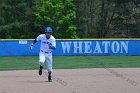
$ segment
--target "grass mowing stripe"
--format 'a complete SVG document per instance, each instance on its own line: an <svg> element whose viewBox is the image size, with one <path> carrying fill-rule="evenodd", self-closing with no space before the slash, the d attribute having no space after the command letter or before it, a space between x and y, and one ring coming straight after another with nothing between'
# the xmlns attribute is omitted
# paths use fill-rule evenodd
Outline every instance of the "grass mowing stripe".
<svg viewBox="0 0 140 93"><path fill-rule="evenodd" d="M100 68L105 67L102 65L98 63L102 62L106 67L113 68L131 68L140 67L140 56L54 56L53 59L53 68L56 69L66 69L87 68ZM38 69L38 56L23 56L19 57L0 57L0 70L29 70ZM45 63L44 66L46 65Z"/></svg>

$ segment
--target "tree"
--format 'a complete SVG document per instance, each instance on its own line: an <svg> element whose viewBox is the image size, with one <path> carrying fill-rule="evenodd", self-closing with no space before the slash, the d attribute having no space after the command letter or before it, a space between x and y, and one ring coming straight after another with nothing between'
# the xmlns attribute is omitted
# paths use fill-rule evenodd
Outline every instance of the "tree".
<svg viewBox="0 0 140 93"><path fill-rule="evenodd" d="M75 2L76 6L77 18L77 24L78 33L79 37L90 38L94 37L95 38L102 38L119 37L140 37L140 33L139 28L140 30L139 21L139 14L140 16L139 10L140 4L139 0L76 0Z"/></svg>
<svg viewBox="0 0 140 93"><path fill-rule="evenodd" d="M76 15L75 8L73 2L73 0L36 0L34 4L34 6L35 4L37 9L35 13L36 17L36 20L35 25L39 32L44 31L44 29L47 25L48 26L52 27L54 31L53 33L56 38L77 38L76 28L76 24L74 23L75 21Z"/></svg>
<svg viewBox="0 0 140 93"><path fill-rule="evenodd" d="M139 10L140 6L140 1L138 0L0 0L0 38L34 38L38 35L45 32L44 31L44 30L46 26L50 26L52 27L54 31L53 33L56 38L110 38L115 37L120 38L118 37L134 38L132 37L139 38L140 36L140 30L139 32L140 26L140 14Z"/></svg>
<svg viewBox="0 0 140 93"><path fill-rule="evenodd" d="M30 18L31 20L31 10L29 6L27 1L25 0L1 0L0 7L0 23L1 21L0 26L0 38L29 38L31 34L30 29L31 29L29 25L31 21Z"/></svg>

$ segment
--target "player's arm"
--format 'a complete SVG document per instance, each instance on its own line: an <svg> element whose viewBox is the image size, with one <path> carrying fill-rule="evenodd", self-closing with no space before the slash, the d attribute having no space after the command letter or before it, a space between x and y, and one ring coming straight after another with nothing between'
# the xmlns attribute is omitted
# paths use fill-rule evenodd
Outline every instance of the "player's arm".
<svg viewBox="0 0 140 93"><path fill-rule="evenodd" d="M56 48L56 40L54 39L53 38L52 43L49 47L51 49L55 50Z"/></svg>
<svg viewBox="0 0 140 93"><path fill-rule="evenodd" d="M36 38L35 38L30 47L30 49L32 49L35 43L41 40L41 35L40 35Z"/></svg>
<svg viewBox="0 0 140 93"><path fill-rule="evenodd" d="M37 39L35 38L30 47L30 51L32 49L34 45L37 41Z"/></svg>
<svg viewBox="0 0 140 93"><path fill-rule="evenodd" d="M31 45L31 46L35 46L33 45L37 42L37 38L35 38Z"/></svg>

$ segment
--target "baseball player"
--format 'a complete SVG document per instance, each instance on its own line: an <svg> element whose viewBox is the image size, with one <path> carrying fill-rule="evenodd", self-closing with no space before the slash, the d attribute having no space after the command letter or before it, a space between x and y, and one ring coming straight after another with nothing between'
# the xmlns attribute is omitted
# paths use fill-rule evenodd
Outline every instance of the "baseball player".
<svg viewBox="0 0 140 93"><path fill-rule="evenodd" d="M42 34L37 37L32 43L30 47L30 49L32 49L35 43L39 41L41 42L41 44L39 56L39 64L40 68L39 66L39 72L38 72L40 76L42 75L43 65L46 60L46 65L48 73L48 81L51 82L52 82L51 74L52 72L52 52L55 48L56 50L56 43L55 39L52 35L52 28L50 27L46 27L45 30L45 34Z"/></svg>

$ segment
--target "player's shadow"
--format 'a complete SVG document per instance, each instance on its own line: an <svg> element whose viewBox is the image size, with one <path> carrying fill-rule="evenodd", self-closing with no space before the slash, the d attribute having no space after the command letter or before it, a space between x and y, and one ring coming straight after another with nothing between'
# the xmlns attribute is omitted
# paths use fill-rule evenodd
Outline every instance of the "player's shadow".
<svg viewBox="0 0 140 93"><path fill-rule="evenodd" d="M24 81L27 83L44 83L49 81Z"/></svg>

